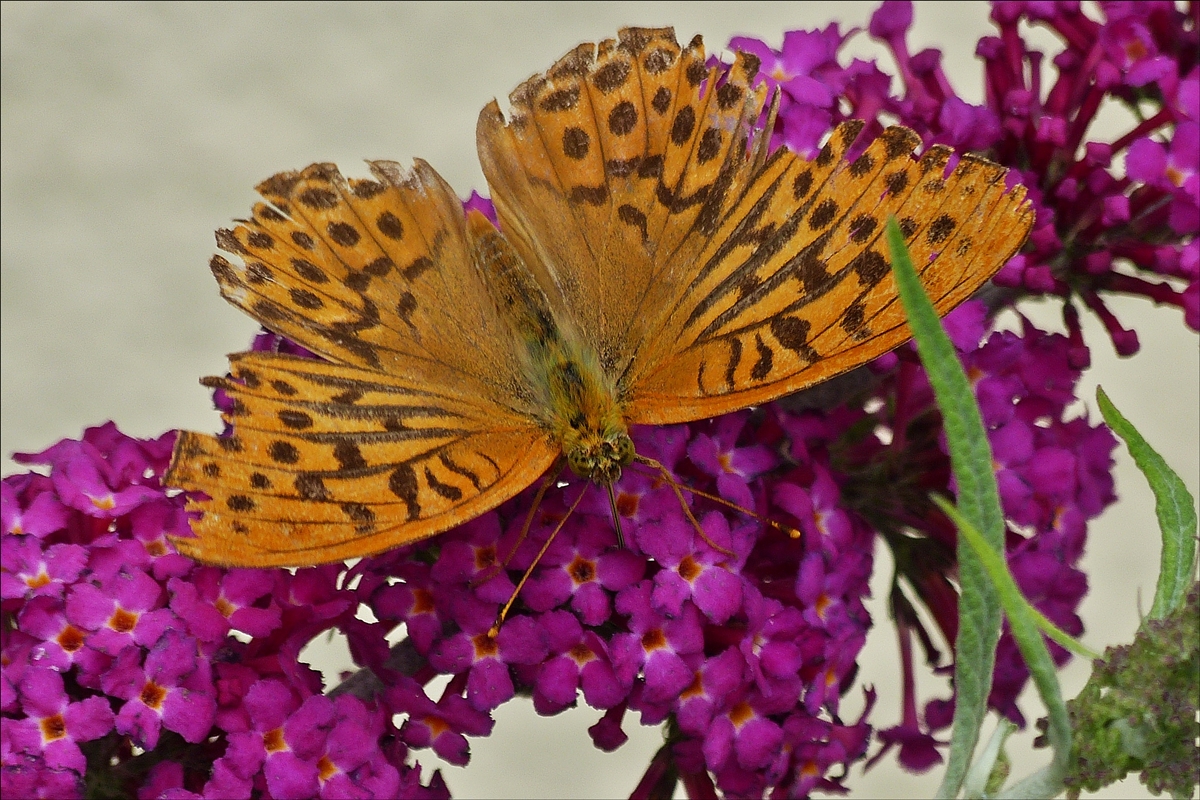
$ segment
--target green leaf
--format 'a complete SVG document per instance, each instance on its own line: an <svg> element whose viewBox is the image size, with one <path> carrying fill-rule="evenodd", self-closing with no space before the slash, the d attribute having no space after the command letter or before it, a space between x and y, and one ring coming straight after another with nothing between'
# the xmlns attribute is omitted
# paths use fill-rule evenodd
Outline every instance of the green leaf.
<svg viewBox="0 0 1200 800"><path fill-rule="evenodd" d="M958 490L959 511L981 534L993 551L1002 551L1005 526L993 473L991 450L975 399L953 347L943 331L937 313L922 289L895 218L889 218L886 231L896 284L917 343L918 352L934 390L942 414ZM969 767L986 713L986 703L992 679L996 646L1000 635L1001 613L996 591L970 545L960 539L958 550L959 575L961 591L959 632L957 637L954 683L957 694L947 771L936 796L946 798L956 796Z"/></svg>
<svg viewBox="0 0 1200 800"><path fill-rule="evenodd" d="M1196 557L1197 517L1194 506L1195 501L1183 482L1126 418L1118 411L1102 388L1097 387L1097 399L1101 413L1111 429L1124 440L1135 463L1146 478L1156 498L1156 510L1163 541L1160 571L1154 600L1147 618L1162 619L1181 605L1192 584Z"/></svg>
<svg viewBox="0 0 1200 800"><path fill-rule="evenodd" d="M933 500L955 523L962 538L974 549L989 577L995 586L1014 638L1048 711L1049 721L1048 736L1054 751L1051 769L1038 779L1054 784L1066 775L1071 748L1071 727L1066 705L1063 700L1053 660L1042 638L1042 631L1037 618L1042 617L1044 623L1069 640L1069 636L1061 632L1032 607L1024 597L1008 569L1004 556L986 542L981 534L953 505L943 498L935 496Z"/></svg>

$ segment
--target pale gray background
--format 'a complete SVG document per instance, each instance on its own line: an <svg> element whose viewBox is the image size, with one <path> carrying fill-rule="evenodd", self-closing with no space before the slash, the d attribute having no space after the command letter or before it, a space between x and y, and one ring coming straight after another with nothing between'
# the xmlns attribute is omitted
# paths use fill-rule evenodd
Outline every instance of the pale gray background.
<svg viewBox="0 0 1200 800"><path fill-rule="evenodd" d="M777 46L785 29L822 26L833 19L866 27L873 3L319 4L42 4L6 2L2 7L3 66L2 209L2 452L34 450L111 418L132 435L151 436L172 428L216 429L218 420L196 378L225 371L224 354L245 348L256 325L221 300L206 265L213 248L212 230L249 211L255 183L277 171L329 159L355 170L361 158L427 159L463 194L484 185L473 147L478 109L579 42L611 36L621 24L674 25L684 41L698 31L714 49L736 34L756 34ZM585 707L548 720L536 718L527 702L502 706L493 736L473 742L470 769L446 768L443 774L458 797L627 796L660 740L657 731L627 724L632 740L614 755L595 751L585 730L600 714ZM1095 366L1087 376L1087 398L1098 381L1194 488L1198 485L1197 342L1176 313L1133 301L1114 304L1123 320L1138 329L1146 349L1134 359L1117 360L1096 324L1088 328ZM1124 502L1094 526L1086 564L1094 590L1082 608L1093 648L1130 638L1137 623L1135 601L1149 607L1158 555L1151 497L1122 450L1117 479ZM982 3L918 3L913 48L942 47L951 79L965 96L977 102L983 93L972 47L990 29ZM875 723L889 725L900 715L894 637L885 623L869 641L861 677L881 690ZM850 781L858 796L927 796L938 776L910 777L889 763ZM316 656L327 670L348 666L344 648L328 647ZM1064 676L1067 697L1079 691L1088 669L1077 663ZM1017 774L1045 760L1045 752L1026 760L1019 742ZM1108 791L1110 797L1145 794L1137 782ZM853 54L876 52L864 34L850 47ZM847 718L861 706L857 690L845 702ZM887 589L886 564L875 584L877 597ZM1041 713L1032 695L1025 706L1032 719ZM1057 316L1033 310L1050 327Z"/></svg>

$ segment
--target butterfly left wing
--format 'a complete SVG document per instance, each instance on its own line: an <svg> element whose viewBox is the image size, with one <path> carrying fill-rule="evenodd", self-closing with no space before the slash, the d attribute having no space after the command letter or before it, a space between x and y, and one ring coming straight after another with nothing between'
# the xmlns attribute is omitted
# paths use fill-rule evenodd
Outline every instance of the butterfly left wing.
<svg viewBox="0 0 1200 800"><path fill-rule="evenodd" d="M230 356L233 379L211 378L206 383L224 390L234 405L226 419L235 423L233 436L221 437L181 432L166 483L207 495L188 506L205 514L191 525L196 538L175 538L179 551L204 563L252 567L309 565L371 555L431 536L484 513L527 487L552 464L561 451L530 418L479 397L477 393L354 366L266 353L246 353Z"/></svg>

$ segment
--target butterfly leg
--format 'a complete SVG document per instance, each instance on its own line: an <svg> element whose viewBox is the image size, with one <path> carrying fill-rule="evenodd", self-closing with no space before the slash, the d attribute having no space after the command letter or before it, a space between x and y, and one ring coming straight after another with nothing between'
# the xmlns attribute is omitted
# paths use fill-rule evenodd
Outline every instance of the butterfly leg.
<svg viewBox="0 0 1200 800"><path fill-rule="evenodd" d="M719 496L685 485L680 485L679 488L692 494L723 505L771 526L793 538L801 538L801 531L771 519L763 517L757 513ZM638 457L638 461L649 461L651 460ZM652 466L650 463L643 466Z"/></svg>
<svg viewBox="0 0 1200 800"><path fill-rule="evenodd" d="M487 582L498 575L501 570L505 569L521 544L527 536L535 515L540 506L549 487L555 483L561 474L565 464L560 460L551 471L547 473L534 497L519 535L505 556L497 561L484 575L476 578L468 583L468 587L473 589Z"/></svg>
<svg viewBox="0 0 1200 800"><path fill-rule="evenodd" d="M612 484L608 482L605 486L609 501L615 529L618 547L622 549L626 549L620 518L620 514L618 509L614 490Z"/></svg>
<svg viewBox="0 0 1200 800"><path fill-rule="evenodd" d="M499 614L496 621L489 631L489 638L495 638L498 634L499 630L512 606L515 602L521 590L548 549L569 518L574 512L586 493L589 484L585 484L579 495L551 533L515 588L511 596Z"/></svg>

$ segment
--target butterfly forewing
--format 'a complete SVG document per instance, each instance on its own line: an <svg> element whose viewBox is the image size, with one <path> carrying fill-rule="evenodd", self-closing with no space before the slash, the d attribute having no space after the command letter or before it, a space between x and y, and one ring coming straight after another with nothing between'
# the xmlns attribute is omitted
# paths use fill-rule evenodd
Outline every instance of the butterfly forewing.
<svg viewBox="0 0 1200 800"><path fill-rule="evenodd" d="M614 41L578 48L545 73L528 80L510 98L512 110L507 123L494 102L481 113L477 134L480 156L505 233L544 288L560 318L578 326L607 369L621 373L645 339L646 310L662 298L662 290L679 279L662 274L669 265L687 260L685 252L670 258L682 246L696 243L688 234L699 220L711 219L720 200L711 189L721 174L735 179L739 173L729 165L746 161L746 141L764 92L749 90L753 57L743 57L721 90L701 97L696 88L719 74L708 69L699 39L680 49L670 29L627 29Z"/></svg>
<svg viewBox="0 0 1200 800"><path fill-rule="evenodd" d="M257 187L271 204L257 204L253 219L218 236L218 243L244 263L234 263L216 255L213 268L225 297L270 328L332 360L404 375L415 371L432 381L476 380L493 385L492 395L512 405L523 381L510 331L502 322L473 261L460 202L448 185L426 163L418 161L410 173L391 162L371 162L374 179L345 180L333 165L315 164L299 173L281 173Z"/></svg>
<svg viewBox="0 0 1200 800"><path fill-rule="evenodd" d="M479 152L506 233L542 282L559 317L577 325L616 382L630 421L661 424L709 417L782 396L862 364L908 339L881 237L889 213L902 219L927 290L942 314L970 295L1016 252L1033 222L1021 188L1006 191L1003 168L966 156L949 176L943 172L951 151L936 145L915 159L919 136L903 128L891 128L849 160L863 123L845 122L811 161L781 147L765 159L765 134L756 130L765 90L752 87L758 62L741 53L730 68L709 69L699 40L679 49L670 30L622 31L619 40L576 49L545 74L533 77L514 93L508 123L493 104L479 117Z"/></svg>
<svg viewBox="0 0 1200 800"><path fill-rule="evenodd" d="M981 286L1022 244L1034 219L1021 188L1006 190L1005 170L980 159L964 157L949 177L942 172L949 151L939 146L917 161L911 154L918 137L903 128L888 129L851 162L843 158L860 126L847 122L812 162L780 149L753 180L709 240L677 302L668 305L639 370L630 377L630 419L660 424L704 418L776 398L853 368L897 346L910 337L884 252L883 228L889 214L900 219L920 275L939 313L945 314Z"/></svg>
<svg viewBox="0 0 1200 800"><path fill-rule="evenodd" d="M333 363L250 353L233 358L234 379L209 381L230 395L233 436L220 438L182 434L168 481L209 496L191 505L205 514L194 527L198 538L179 541L180 549L205 562L259 566L316 563L375 553L440 532L496 506L535 479L560 452L537 422L513 330L501 317L472 251L460 200L423 161L407 174L390 162L374 162L372 179L345 180L332 165L316 164L299 173L283 173L259 185L268 202L256 205L253 218L218 236L219 244L236 259L215 258L213 268L225 296L267 326L328 359Z"/></svg>

